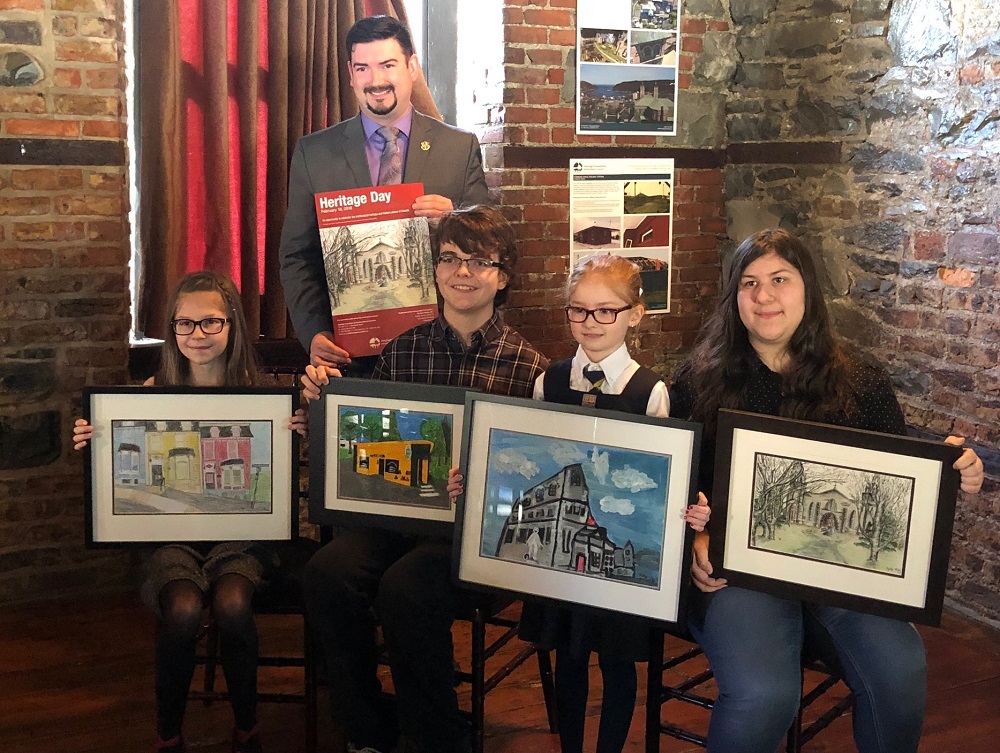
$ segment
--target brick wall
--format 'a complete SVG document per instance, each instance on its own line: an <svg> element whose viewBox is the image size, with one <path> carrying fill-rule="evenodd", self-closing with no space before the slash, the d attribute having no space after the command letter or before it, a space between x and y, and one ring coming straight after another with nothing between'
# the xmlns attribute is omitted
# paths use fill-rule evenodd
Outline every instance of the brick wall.
<svg viewBox="0 0 1000 753"><path fill-rule="evenodd" d="M69 440L72 417L80 414L79 397L83 384L120 383L126 379L129 316L127 196L123 135L125 119L121 38L122 5L115 0L0 0L0 60L31 60L19 69L30 77L0 85L0 603L122 585L128 573L126 556L84 550L81 454L73 452Z"/></svg>
<svg viewBox="0 0 1000 753"><path fill-rule="evenodd" d="M497 186L500 203L519 234L521 256L516 287L509 300L508 321L551 358L570 356L576 350L561 310L569 257L568 164L570 157L605 157L615 148L617 156L677 158L677 169L674 188L674 239L671 313L646 317L641 326L637 359L669 376L690 345L717 292L720 250L724 244L726 225L722 213L721 130L708 119L694 130L684 124L679 137L575 135L575 53L576 37L575 0L507 1L503 3L505 38L505 86L503 92L503 125L486 131L485 158L491 184ZM692 80L691 74L710 21L691 15L683 20L679 83L699 109L706 107L700 98L707 95L710 108L718 82ZM704 170L683 165L700 162L718 163ZM713 26L726 28L726 23L712 20Z"/></svg>

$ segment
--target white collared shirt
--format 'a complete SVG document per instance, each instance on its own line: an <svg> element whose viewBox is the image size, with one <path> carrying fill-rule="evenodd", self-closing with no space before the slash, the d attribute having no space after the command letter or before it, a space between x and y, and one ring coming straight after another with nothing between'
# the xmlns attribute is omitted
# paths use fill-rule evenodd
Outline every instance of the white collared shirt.
<svg viewBox="0 0 1000 753"><path fill-rule="evenodd" d="M602 393L612 395L620 395L641 365L631 358L624 343L616 351L598 363L592 365L581 345L577 350L571 365L569 385L571 389L581 392L589 392L594 385L584 375L584 370L600 369L605 374L605 381L600 388ZM646 416L669 417L669 395L665 383L661 380L654 385L647 404ZM533 398L537 400L544 400L544 373L535 380Z"/></svg>

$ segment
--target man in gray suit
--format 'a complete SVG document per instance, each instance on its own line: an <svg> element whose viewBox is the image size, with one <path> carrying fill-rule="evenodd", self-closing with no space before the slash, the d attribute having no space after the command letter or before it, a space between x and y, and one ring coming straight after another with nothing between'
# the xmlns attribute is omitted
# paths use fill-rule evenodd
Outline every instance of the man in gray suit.
<svg viewBox="0 0 1000 753"><path fill-rule="evenodd" d="M280 275L293 325L314 366L334 367L351 362L348 353L336 344L314 201L315 193L368 187L389 182L423 183L425 192L412 207L416 214L434 220L455 207L490 202L477 137L415 111L411 104L412 86L420 74L409 31L399 21L385 15L360 19L349 31L346 39L351 85L362 110L357 116L329 128L301 137L291 160L287 211L280 242ZM397 153L394 163L388 156L390 138ZM394 129L388 139L382 127Z"/></svg>

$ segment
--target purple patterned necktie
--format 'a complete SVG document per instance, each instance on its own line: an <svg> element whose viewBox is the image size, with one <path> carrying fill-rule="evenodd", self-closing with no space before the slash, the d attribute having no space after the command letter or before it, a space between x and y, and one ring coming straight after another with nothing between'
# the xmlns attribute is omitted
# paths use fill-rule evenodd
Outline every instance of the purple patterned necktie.
<svg viewBox="0 0 1000 753"><path fill-rule="evenodd" d="M376 130L384 138L384 144L380 159L378 178L378 185L388 185L401 183L402 177L402 156L398 139L400 131L392 126L381 126Z"/></svg>

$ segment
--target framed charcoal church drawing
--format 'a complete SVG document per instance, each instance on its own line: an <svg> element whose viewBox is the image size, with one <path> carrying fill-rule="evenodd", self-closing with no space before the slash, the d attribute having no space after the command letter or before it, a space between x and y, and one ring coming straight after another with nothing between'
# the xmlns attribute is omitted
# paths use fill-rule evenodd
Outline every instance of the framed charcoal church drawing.
<svg viewBox="0 0 1000 753"><path fill-rule="evenodd" d="M720 412L711 523L710 556L715 576L727 578L730 584L793 598L933 625L940 622L959 476L952 466L962 450L943 443L725 410Z"/></svg>

